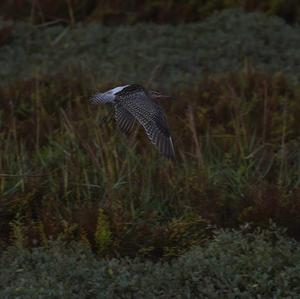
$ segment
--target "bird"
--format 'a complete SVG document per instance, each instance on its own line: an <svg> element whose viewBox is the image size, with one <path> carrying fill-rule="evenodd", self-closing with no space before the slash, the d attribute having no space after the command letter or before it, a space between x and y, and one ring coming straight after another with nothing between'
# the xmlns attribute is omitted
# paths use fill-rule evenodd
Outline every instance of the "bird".
<svg viewBox="0 0 300 299"><path fill-rule="evenodd" d="M165 115L157 100L164 99L170 99L170 96L166 96L156 91L149 90L138 84L130 84L128 85L118 86L105 92L99 92L89 98L91 104L112 104L115 112L114 114L117 125L124 134L129 135L136 121L142 126L151 142L156 146L160 153L168 159L175 159L175 154L174 147Z"/></svg>

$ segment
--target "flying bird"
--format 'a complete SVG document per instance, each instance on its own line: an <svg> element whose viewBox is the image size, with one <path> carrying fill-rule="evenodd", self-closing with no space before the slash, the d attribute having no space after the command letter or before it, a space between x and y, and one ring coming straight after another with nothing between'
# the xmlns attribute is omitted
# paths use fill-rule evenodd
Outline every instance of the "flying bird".
<svg viewBox="0 0 300 299"><path fill-rule="evenodd" d="M136 121L142 126L151 142L157 147L161 154L172 160L175 156L174 148L172 140L164 113L157 100L171 98L168 96L163 95L156 91L149 91L140 85L136 84L119 86L105 92L96 94L89 99L92 104L104 104L108 103L114 105L116 123L122 132L128 135Z"/></svg>

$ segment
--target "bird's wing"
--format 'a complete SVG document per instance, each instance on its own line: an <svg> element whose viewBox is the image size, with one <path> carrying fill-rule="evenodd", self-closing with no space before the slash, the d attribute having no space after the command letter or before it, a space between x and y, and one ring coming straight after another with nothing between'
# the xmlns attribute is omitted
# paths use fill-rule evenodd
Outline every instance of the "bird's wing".
<svg viewBox="0 0 300 299"><path fill-rule="evenodd" d="M162 154L168 158L174 158L175 154L172 139L169 132L166 119L162 110L160 106L150 98L150 96L144 91L139 90L126 95L121 93L116 95L119 97L119 102L130 114L136 118L139 123L143 126L151 142L156 145L159 150Z"/></svg>
<svg viewBox="0 0 300 299"><path fill-rule="evenodd" d="M114 104L115 112L115 117L117 124L121 131L125 134L129 134L129 133L132 128L135 121L135 119L133 115L128 111L119 103L115 105Z"/></svg>

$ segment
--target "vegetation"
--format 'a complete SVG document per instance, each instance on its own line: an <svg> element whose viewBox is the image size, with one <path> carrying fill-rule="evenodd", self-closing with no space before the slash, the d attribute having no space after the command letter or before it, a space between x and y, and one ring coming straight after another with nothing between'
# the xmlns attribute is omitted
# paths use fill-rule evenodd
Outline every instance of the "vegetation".
<svg viewBox="0 0 300 299"><path fill-rule="evenodd" d="M299 293L299 244L280 233L270 222L286 228L288 237L300 239L300 138L299 29L288 26L278 19L230 10L199 23L178 26L145 24L133 26L108 27L97 25L67 27L31 25L19 22L13 24L2 20L0 26L0 244L2 250L0 260L0 297L45 297L84 298L110 296L117 298L145 297L150 298L170 298L182 292L182 297L193 298L200 293L204 297L293 297ZM172 95L172 100L161 103L167 113L176 152L176 162L164 159L148 141L142 129L136 128L130 138L126 138L117 130L109 107L91 107L87 99L97 88L103 90L125 82L136 82ZM227 230L243 226L245 231ZM257 227L268 229L254 232ZM149 286L149 292L145 295L145 286Z"/></svg>
<svg viewBox="0 0 300 299"><path fill-rule="evenodd" d="M299 237L299 220L297 209L300 203L299 115L300 111L298 87L291 86L281 75L270 76L247 66L240 73L218 77L209 76L198 83L197 89L187 89L175 95L173 101L164 103L174 138L178 158L175 163L164 160L148 142L140 129L128 141L116 130L114 122L105 122L109 111L103 107L90 107L87 100L90 91L85 86L86 79L36 80L21 82L1 90L2 110L0 158L1 213L2 240L19 240L23 245L44 244L49 237L83 240L97 247L101 243L109 253L136 254L140 251L144 254L159 256L168 255L173 244L185 248L207 237L207 224L222 226L236 226L245 222L253 222L260 225L267 224L270 218L289 229L290 233Z"/></svg>
<svg viewBox="0 0 300 299"><path fill-rule="evenodd" d="M135 24L139 22L172 23L186 23L200 21L224 9L235 8L239 7L249 12L258 11L262 11L270 15L280 16L289 23L299 22L300 18L300 6L298 0L222 0L169 0L167 1L155 0L134 1L130 0L117 0L113 1L103 0L76 0L70 1L52 0L51 2L44 0L33 2L22 1L12 2L8 0L3 0L0 6L0 10L6 17L11 18L23 19L32 22L43 22L47 21L67 23L73 25L77 21L95 21L107 24Z"/></svg>
<svg viewBox="0 0 300 299"><path fill-rule="evenodd" d="M60 26L39 27L20 22L13 24L2 22L3 34L3 46L0 50L0 84L5 85L9 82L45 76L55 76L52 80L56 80L56 73L65 73L65 77L77 78L81 76L94 88L99 84L99 89L106 82L117 84L128 82L139 82L150 85L154 88L163 88L173 93L175 88L179 91L191 85L195 86L206 73L222 73L232 71L239 71L244 65L246 61L272 73L281 72L289 76L289 80L299 80L300 68L300 28L287 26L281 19L267 17L261 14L247 14L237 10L228 10L210 18L203 22L178 26L147 24L141 24L134 26L109 27L95 24L85 26L79 25L73 28Z"/></svg>
<svg viewBox="0 0 300 299"><path fill-rule="evenodd" d="M221 231L214 233L213 238L207 245L193 248L190 252L171 262L163 262L155 263L138 259L104 260L97 260L88 248L74 244L66 244L59 242L51 242L47 248L37 248L30 251L22 249L15 249L5 253L0 258L0 294L2 298L105 298L214 298L218 297L227 298L297 298L300 292L299 282L300 276L300 248L296 242L284 237L279 230L271 226L270 230L250 233L231 231Z"/></svg>
<svg viewBox="0 0 300 299"><path fill-rule="evenodd" d="M106 1L100 0L97 5L91 12L88 18L90 20L96 20L106 24L123 23L129 23L129 24L148 21L162 23L186 23L198 21L202 21L215 13L225 9L236 8L241 8L246 11L250 12L257 11L262 11L267 14L272 15L279 16L289 23L299 22L300 18L300 6L298 0L267 0L263 1L255 0L200 0L196 1L192 0L183 1L177 0L169 0L166 5L165 1L150 0L144 1ZM76 6L72 7L76 10Z"/></svg>

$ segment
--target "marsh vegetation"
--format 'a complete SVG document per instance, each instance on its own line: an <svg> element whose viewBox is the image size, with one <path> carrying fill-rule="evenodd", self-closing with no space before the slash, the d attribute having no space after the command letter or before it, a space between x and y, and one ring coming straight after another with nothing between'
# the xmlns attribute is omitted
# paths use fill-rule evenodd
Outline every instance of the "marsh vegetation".
<svg viewBox="0 0 300 299"><path fill-rule="evenodd" d="M183 286L182 295L195 296L199 290L196 282L199 273L208 276L203 296L237 296L259 294L264 297L298 295L299 263L298 243L289 238L300 238L300 146L299 29L288 26L276 18L230 10L199 23L176 26L168 25L140 24L133 26L78 25L73 28L58 26L41 27L18 22L10 25L3 21L2 28L13 26L9 37L0 49L0 204L1 248L9 250L1 255L1 268L18 273L26 273L32 287L5 282L4 296L41 296L87 297L107 293L121 299L125 287L128 292L123 297L141 296L148 278L153 289L150 298L171 298L174 285L168 285L172 279ZM114 122L104 121L111 112L107 107L91 108L87 99L96 89L103 90L125 82L135 82L172 94L172 100L163 102L176 148L176 162L167 161L149 144L141 129L136 129L129 140L116 130ZM53 258L63 259L70 255L65 269L72 272L72 258L84 267L71 279L67 274L60 290L55 287L57 278L42 288L34 273L49 275ZM76 281L86 280L84 296L76 286ZM171 276L165 290L159 283L160 279ZM131 280L132 276L141 278L148 270L155 276ZM268 269L272 269L261 285L257 284ZM222 273L214 259L224 261ZM195 277L192 270L195 258L198 262ZM266 268L255 269L262 260ZM103 273L108 277L95 283ZM180 266L187 270L178 275ZM139 258L129 262L124 257ZM235 256L241 260L230 263ZM65 277L62 273L56 272L57 277ZM286 228L285 234L277 226ZM27 261L32 254L33 262Z"/></svg>

